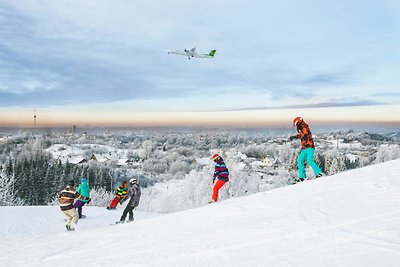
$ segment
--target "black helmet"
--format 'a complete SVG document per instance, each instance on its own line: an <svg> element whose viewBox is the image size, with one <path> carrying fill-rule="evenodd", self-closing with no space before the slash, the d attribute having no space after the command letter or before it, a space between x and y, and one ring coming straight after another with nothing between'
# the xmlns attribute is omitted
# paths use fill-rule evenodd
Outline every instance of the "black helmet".
<svg viewBox="0 0 400 267"><path fill-rule="evenodd" d="M75 186L75 184L73 180L71 180L68 182L68 186Z"/></svg>
<svg viewBox="0 0 400 267"><path fill-rule="evenodd" d="M131 179L130 179L129 183L132 185L137 183L137 179L133 178Z"/></svg>

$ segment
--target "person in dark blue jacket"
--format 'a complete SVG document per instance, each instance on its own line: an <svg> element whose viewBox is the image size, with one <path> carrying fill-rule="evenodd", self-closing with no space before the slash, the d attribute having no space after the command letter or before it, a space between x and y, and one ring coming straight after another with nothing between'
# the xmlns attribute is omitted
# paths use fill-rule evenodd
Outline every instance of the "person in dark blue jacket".
<svg viewBox="0 0 400 267"><path fill-rule="evenodd" d="M219 190L225 183L229 181L229 172L222 158L219 154L214 154L212 158L212 159L215 163L215 168L213 177L212 182L214 185L212 197L212 202L217 202L218 198L218 194ZM217 179L217 182L214 181Z"/></svg>
<svg viewBox="0 0 400 267"><path fill-rule="evenodd" d="M128 221L131 222L134 220L133 214L133 210L139 205L141 195L141 191L140 188L137 183L137 179L133 178L129 180L130 186L128 193L120 202L121 205L126 201L129 199L128 205L126 206L120 219L120 221L115 222L118 223L124 223L126 218L129 212L129 216Z"/></svg>

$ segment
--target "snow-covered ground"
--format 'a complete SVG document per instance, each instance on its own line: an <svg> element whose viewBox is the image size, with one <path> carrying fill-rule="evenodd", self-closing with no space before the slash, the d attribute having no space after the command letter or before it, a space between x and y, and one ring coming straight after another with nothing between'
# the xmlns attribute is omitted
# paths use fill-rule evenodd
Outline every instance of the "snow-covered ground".
<svg viewBox="0 0 400 267"><path fill-rule="evenodd" d="M24 238L32 236L50 236L64 231L65 229L64 215L63 214L58 206L24 206L20 207L0 207L0 234L1 238L15 238L19 237ZM124 206L118 206L118 210L106 210L105 208L95 207L83 207L83 213L88 217L78 221L77 230L82 231L93 229L108 227L114 222L119 219L125 206L125 203ZM160 216L156 213L142 212L136 212L135 219L140 220Z"/></svg>
<svg viewBox="0 0 400 267"><path fill-rule="evenodd" d="M138 212L134 223L111 226L123 210L113 211L97 208L87 208L86 213L89 217L80 222L75 232L66 232L63 225L63 216L57 207L0 207L0 261L2 266L204 266L350 266L400 266L400 159L315 180L244 197L231 199L204 207L160 216Z"/></svg>

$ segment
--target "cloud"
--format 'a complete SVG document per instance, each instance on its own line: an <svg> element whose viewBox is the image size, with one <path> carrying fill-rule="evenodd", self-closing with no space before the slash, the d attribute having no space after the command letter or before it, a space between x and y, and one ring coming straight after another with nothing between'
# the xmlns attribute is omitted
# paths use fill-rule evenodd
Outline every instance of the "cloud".
<svg viewBox="0 0 400 267"><path fill-rule="evenodd" d="M240 111L261 110L267 110L290 109L304 109L321 108L344 107L370 106L382 105L383 103L378 102L376 101L364 100L360 100L358 101L337 101L325 102L310 104L289 105L275 106L266 106L248 107L232 109L224 110L219 110L222 111Z"/></svg>
<svg viewBox="0 0 400 267"><path fill-rule="evenodd" d="M349 79L348 77L351 72L349 70L348 73L320 73L312 75L304 80L300 83L311 85L330 85L349 84Z"/></svg>

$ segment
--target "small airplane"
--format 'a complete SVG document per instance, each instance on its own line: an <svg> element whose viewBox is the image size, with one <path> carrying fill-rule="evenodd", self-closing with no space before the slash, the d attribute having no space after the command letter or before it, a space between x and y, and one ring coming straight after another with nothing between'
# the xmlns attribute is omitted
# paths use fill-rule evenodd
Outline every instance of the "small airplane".
<svg viewBox="0 0 400 267"><path fill-rule="evenodd" d="M165 51L169 54L172 54L183 55L188 57L188 59L195 58L213 58L216 52L216 50L212 50L207 54L199 54L196 52L196 48L193 48L189 50L185 49L183 51L177 50L167 50Z"/></svg>

